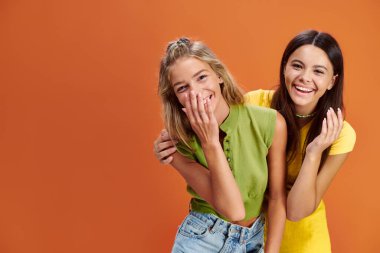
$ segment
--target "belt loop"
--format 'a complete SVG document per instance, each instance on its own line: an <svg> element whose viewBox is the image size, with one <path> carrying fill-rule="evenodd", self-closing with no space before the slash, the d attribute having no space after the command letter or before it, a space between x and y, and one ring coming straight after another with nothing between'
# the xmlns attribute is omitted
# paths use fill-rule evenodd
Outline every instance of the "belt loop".
<svg viewBox="0 0 380 253"><path fill-rule="evenodd" d="M246 228L243 228L242 226L240 233L239 244L241 244L241 245L245 243L245 236Z"/></svg>
<svg viewBox="0 0 380 253"><path fill-rule="evenodd" d="M209 230L211 234L212 232L212 234L216 232L217 232L218 229L221 224L222 223L223 223L222 219L218 218L216 218L216 220L212 226L210 226L210 230Z"/></svg>

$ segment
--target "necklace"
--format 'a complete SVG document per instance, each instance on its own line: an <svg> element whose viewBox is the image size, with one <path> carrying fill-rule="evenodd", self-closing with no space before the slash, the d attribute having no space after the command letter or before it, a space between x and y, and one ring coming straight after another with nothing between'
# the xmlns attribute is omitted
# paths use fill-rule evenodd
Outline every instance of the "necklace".
<svg viewBox="0 0 380 253"><path fill-rule="evenodd" d="M316 113L317 112L312 112L312 113L304 115L302 114L297 114L296 112L295 116L299 118L308 118L313 117Z"/></svg>

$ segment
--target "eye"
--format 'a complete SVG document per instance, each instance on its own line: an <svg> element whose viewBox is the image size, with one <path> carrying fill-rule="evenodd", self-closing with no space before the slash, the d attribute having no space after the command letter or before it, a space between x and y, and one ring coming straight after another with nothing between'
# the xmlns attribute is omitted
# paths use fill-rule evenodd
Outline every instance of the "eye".
<svg viewBox="0 0 380 253"><path fill-rule="evenodd" d="M188 85L183 85L178 87L177 86L176 92L179 93L183 92L187 89Z"/></svg>
<svg viewBox="0 0 380 253"><path fill-rule="evenodd" d="M295 69L298 70L302 68L302 65L301 65L297 63L293 63L291 66Z"/></svg>
<svg viewBox="0 0 380 253"><path fill-rule="evenodd" d="M199 76L198 79L200 81L204 80L208 77L207 76L206 74L203 74Z"/></svg>
<svg viewBox="0 0 380 253"><path fill-rule="evenodd" d="M326 73L322 70L318 69L317 69L313 71L318 75L322 75Z"/></svg>

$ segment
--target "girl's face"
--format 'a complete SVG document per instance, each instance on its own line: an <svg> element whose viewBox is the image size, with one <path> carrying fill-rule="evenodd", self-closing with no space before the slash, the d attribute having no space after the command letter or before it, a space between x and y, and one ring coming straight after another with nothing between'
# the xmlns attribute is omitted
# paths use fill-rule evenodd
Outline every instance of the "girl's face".
<svg viewBox="0 0 380 253"><path fill-rule="evenodd" d="M200 95L204 100L209 97L210 101L211 109L216 114L219 107L220 110L220 105L226 106L227 104L222 96L220 84L223 80L214 72L208 64L193 57L182 57L175 62L170 68L170 80L175 93L181 105L185 107L186 96L190 97L190 91Z"/></svg>
<svg viewBox="0 0 380 253"><path fill-rule="evenodd" d="M312 45L305 45L300 47L291 54L285 67L284 72L285 81L287 90L295 106L296 112L302 114L309 114L313 112L317 104L319 99L323 96L325 92L333 87L336 76L333 76L333 67L326 53L321 49Z"/></svg>

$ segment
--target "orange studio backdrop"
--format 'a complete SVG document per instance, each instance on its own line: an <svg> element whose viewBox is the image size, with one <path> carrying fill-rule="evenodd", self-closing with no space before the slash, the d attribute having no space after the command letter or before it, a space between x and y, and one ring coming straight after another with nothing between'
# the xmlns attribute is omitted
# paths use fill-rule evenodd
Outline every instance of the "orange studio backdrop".
<svg viewBox="0 0 380 253"><path fill-rule="evenodd" d="M364 252L378 252L380 203L378 195L380 177L377 145L380 141L378 107L380 88L378 81L380 52L380 2L376 0L328 1L242 0L238 1L130 0L91 1L87 0L48 1L2 0L0 4L0 253L169 252L178 226L187 213L189 197L186 192L184 180L169 166L160 165L154 156L152 143L163 126L157 89L158 66L167 42L184 35L205 41L225 63L238 81L247 91L259 88L273 88L278 82L278 71L281 55L288 41L300 31L312 28L331 33L339 41L344 53L346 74L345 98L348 120L357 131L357 141L355 149L337 176L325 197L333 250L337 253Z"/></svg>

